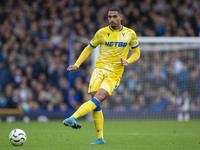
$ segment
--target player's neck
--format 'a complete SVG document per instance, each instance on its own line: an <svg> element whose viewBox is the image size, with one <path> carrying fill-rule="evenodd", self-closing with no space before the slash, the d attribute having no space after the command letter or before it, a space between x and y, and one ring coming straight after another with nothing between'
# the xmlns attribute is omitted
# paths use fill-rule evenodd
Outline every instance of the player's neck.
<svg viewBox="0 0 200 150"><path fill-rule="evenodd" d="M118 25L120 26L116 26L112 27L112 26L110 27L114 30L120 30L122 27L122 25Z"/></svg>

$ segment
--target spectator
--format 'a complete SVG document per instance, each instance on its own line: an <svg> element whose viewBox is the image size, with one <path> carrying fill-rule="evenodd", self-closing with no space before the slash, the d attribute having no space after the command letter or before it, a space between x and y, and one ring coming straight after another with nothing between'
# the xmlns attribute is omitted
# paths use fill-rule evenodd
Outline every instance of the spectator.
<svg viewBox="0 0 200 150"><path fill-rule="evenodd" d="M177 104L179 108L178 119L178 121L182 121L183 120L188 121L190 118L190 113L189 115L190 107L190 100L191 102L189 95L187 91L184 91L183 93L183 97L177 101Z"/></svg>
<svg viewBox="0 0 200 150"><path fill-rule="evenodd" d="M178 84L181 90L184 91L188 89L188 84L190 75L190 71L189 73L188 68L186 64L183 65L183 69L178 75L178 79L177 77L178 81Z"/></svg>
<svg viewBox="0 0 200 150"><path fill-rule="evenodd" d="M70 91L70 100L69 98L70 105L72 108L77 109L80 105L80 95L77 93L76 93L74 88L71 88Z"/></svg>
<svg viewBox="0 0 200 150"><path fill-rule="evenodd" d="M166 99L164 99L160 96L156 96L153 102L152 102L150 110L155 111L162 111L166 108L167 104L167 103Z"/></svg>
<svg viewBox="0 0 200 150"><path fill-rule="evenodd" d="M0 108L6 108L7 106L8 101L5 96L1 93L0 94Z"/></svg>
<svg viewBox="0 0 200 150"><path fill-rule="evenodd" d="M0 91L3 91L6 86L10 81L10 76L8 67L1 59L0 61Z"/></svg>
<svg viewBox="0 0 200 150"><path fill-rule="evenodd" d="M145 97L144 95L139 95L137 99L137 102L134 104L133 105L132 109L135 110L145 110L147 105L146 106Z"/></svg>

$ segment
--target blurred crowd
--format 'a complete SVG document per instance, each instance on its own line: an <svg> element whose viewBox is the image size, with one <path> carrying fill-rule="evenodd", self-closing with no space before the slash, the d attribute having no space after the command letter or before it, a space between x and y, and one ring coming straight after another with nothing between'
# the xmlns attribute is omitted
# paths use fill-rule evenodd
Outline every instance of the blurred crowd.
<svg viewBox="0 0 200 150"><path fill-rule="evenodd" d="M143 52L142 57L139 61L128 68L125 72L122 80L120 85L111 100L107 103L105 107L114 106L116 110L124 111L128 108L136 111L141 110L150 110L154 111L171 110L178 110L181 112L188 112L191 110L196 111L200 110L200 66L199 62L200 58L200 54L199 50L189 49L188 50L178 51L157 51Z"/></svg>
<svg viewBox="0 0 200 150"><path fill-rule="evenodd" d="M135 30L138 36L200 36L200 2L197 0L137 0L133 1L125 0L36 0L2 0L0 3L0 108L19 108L25 111L34 110L44 110L53 111L58 110L65 111L68 109L77 109L81 103L90 99L87 90L92 69L91 64L91 58L86 59L78 71L70 73L65 72L68 64L69 42L69 33L70 29L74 29L74 34L90 39L94 36L95 32L100 28L108 25L107 16L108 9L114 6L122 8L124 16L122 24ZM127 70L124 74L124 78L117 90L102 106L106 109L113 108L117 110L123 110L127 109L138 110L142 110L147 109L157 111L177 109L185 103L185 98L190 102L192 110L200 110L200 78L199 61L199 50L160 52L156 51L152 52L142 52L142 55L139 61L131 66L134 69ZM75 42L73 48L73 53L71 58L73 64L83 49L86 45L80 42Z"/></svg>

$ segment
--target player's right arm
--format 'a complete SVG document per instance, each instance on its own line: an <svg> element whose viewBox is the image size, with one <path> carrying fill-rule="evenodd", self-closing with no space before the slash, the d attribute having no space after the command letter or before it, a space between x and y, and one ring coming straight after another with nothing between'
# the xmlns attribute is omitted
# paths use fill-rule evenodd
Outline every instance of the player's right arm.
<svg viewBox="0 0 200 150"><path fill-rule="evenodd" d="M90 54L94 48L92 48L89 44L82 52L74 65L70 65L67 69L67 71L73 71L77 70L82 63Z"/></svg>
<svg viewBox="0 0 200 150"><path fill-rule="evenodd" d="M100 44L100 35L99 31L101 30L97 31L97 32L93 38L90 42L89 44L82 52L74 65L70 65L67 69L68 71L77 70L83 62L90 54L93 50L97 46Z"/></svg>
<svg viewBox="0 0 200 150"><path fill-rule="evenodd" d="M67 69L67 71L74 71L78 69L79 68L74 65L70 65Z"/></svg>
<svg viewBox="0 0 200 150"><path fill-rule="evenodd" d="M79 67L82 63L90 54L93 50L94 48L89 45L82 51L82 52L79 57L75 64L74 64L78 69Z"/></svg>

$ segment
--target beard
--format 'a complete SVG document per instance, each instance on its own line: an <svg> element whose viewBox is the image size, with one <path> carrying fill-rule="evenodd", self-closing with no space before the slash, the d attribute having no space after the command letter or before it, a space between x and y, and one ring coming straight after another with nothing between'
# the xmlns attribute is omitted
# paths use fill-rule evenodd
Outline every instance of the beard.
<svg viewBox="0 0 200 150"><path fill-rule="evenodd" d="M113 28L114 28L118 25L116 23L112 22L110 22L110 26Z"/></svg>

